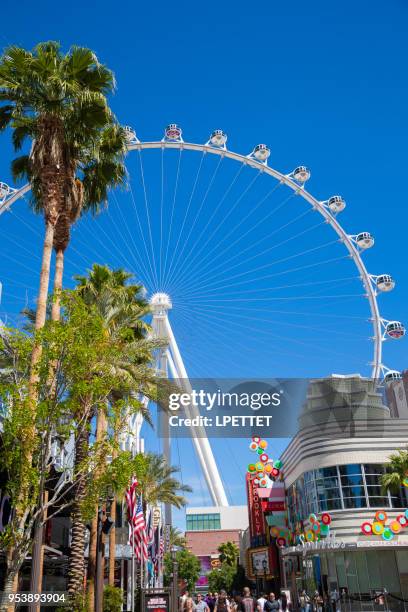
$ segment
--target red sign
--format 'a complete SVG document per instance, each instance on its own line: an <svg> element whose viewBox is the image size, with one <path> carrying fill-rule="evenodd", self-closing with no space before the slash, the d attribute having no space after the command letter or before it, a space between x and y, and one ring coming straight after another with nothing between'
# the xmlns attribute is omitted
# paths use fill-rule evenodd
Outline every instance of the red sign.
<svg viewBox="0 0 408 612"><path fill-rule="evenodd" d="M261 501L258 495L258 486L260 485L254 483L254 479L249 473L246 476L249 517L249 522L250 534L252 538L266 534L265 533L265 524L261 502Z"/></svg>
<svg viewBox="0 0 408 612"><path fill-rule="evenodd" d="M268 502L262 501L261 503L263 511L265 512L278 511L285 511L285 502Z"/></svg>

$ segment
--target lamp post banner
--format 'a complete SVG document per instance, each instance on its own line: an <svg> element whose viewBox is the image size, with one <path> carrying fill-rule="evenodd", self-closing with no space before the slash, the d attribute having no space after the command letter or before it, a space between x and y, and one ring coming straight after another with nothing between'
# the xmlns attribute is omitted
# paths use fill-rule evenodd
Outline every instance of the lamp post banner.
<svg viewBox="0 0 408 612"><path fill-rule="evenodd" d="M249 438L254 436L274 438L294 437L300 428L313 427L323 436L336 438L340 435L359 437L375 432L376 437L382 435L384 421L389 418L389 411L384 402L383 390L378 381L356 375L348 377L334 376L318 379L293 378L245 379L176 379L160 381L157 388L159 421L158 434L162 437L189 437L193 435L198 438Z"/></svg>

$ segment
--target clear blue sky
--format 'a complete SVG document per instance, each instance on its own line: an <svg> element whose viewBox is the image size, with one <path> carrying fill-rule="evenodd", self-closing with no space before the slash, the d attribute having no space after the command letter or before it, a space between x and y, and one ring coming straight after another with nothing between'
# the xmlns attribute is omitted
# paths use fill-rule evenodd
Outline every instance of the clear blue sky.
<svg viewBox="0 0 408 612"><path fill-rule="evenodd" d="M339 192L348 202L341 219L350 234L367 229L375 235L376 247L364 255L371 273L391 272L398 282L395 292L380 298L384 318L408 321L406 255L407 206L404 185L407 177L408 89L406 63L408 6L403 0L344 2L311 1L249 3L241 0L218 2L87 2L58 3L47 1L11 3L3 1L3 15L11 15L13 26L0 32L0 43L31 47L38 41L56 39L66 47L76 44L92 47L101 60L114 70L119 87L111 103L120 121L134 126L142 140L161 139L163 127L174 120L182 125L186 140L205 142L211 130L221 127L228 133L230 148L247 154L257 142L266 142L272 149L270 163L286 173L302 162L312 169L311 191L322 199ZM270 285L238 258L245 241L217 260L221 240L267 188L264 184L244 200L217 236L210 235L211 258L194 268L201 289L191 288L192 276L183 277L189 247L180 256L180 287L172 287L176 306L172 319L190 372L203 375L323 375L333 371L369 373L368 309L355 279L336 284L336 280L356 275L350 263L344 260L275 280L279 284L309 282L301 292L305 300L295 301L300 291L289 289L273 307L281 312L272 314L270 302L241 302L243 293L257 289L266 296ZM130 268L148 284L136 262L145 257L132 208L130 193L119 194L109 216L82 222L74 234L73 248L67 257L67 281L95 260ZM0 217L0 237L3 243L0 273L4 287L1 311L13 322L25 299L34 300L39 264L41 223L21 203L14 213ZM276 259L290 257L299 264L322 261L343 252L336 244L297 262L297 254L334 239L325 226L277 249ZM223 472L235 503L244 501L241 472L247 462L245 444L234 450L216 445L217 457L223 461L232 454L235 458ZM261 251L273 244L267 237L293 218L286 208L250 236L263 241L253 268L265 266L271 261ZM147 158L145 169L153 227L153 244L157 247L157 208L159 175ZM175 216L180 228L199 157L186 163ZM200 502L202 484L188 445L180 451L184 479L198 482L194 500ZM390 367L401 369L407 366L407 343L387 343L384 362ZM0 137L0 178L9 182L9 161L12 155L8 133ZM193 218L201 203L214 166L207 160L192 204ZM144 204L137 177L139 163L136 156L129 162L136 203L141 211ZM308 217L279 235L279 242L317 223ZM208 294L214 268L222 262L214 287L225 295ZM230 276L247 272L244 283L226 289ZM168 215L174 185L167 179L165 207ZM204 296L205 306L187 300L189 291ZM214 210L217 194L211 194L203 212ZM116 209L118 202L124 205L126 231ZM237 198L251 177L241 177ZM234 298L235 315L230 321L227 310ZM221 182L228 183L229 166L221 176ZM291 260L278 270L293 268ZM323 280L312 292L310 283ZM282 201L276 192L273 207ZM177 246L177 232L169 248ZM229 257L228 271L221 267Z"/></svg>

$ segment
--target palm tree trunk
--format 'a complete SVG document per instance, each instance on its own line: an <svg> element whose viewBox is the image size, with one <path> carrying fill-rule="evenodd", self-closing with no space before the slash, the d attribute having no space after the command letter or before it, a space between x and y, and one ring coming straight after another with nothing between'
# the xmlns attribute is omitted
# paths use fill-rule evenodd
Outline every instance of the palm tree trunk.
<svg viewBox="0 0 408 612"><path fill-rule="evenodd" d="M53 291L54 297L52 306L51 319L54 321L58 321L60 317L60 308L62 285L63 278L64 260L64 250L60 249L56 252L54 283Z"/></svg>
<svg viewBox="0 0 408 612"><path fill-rule="evenodd" d="M4 582L4 586L3 590L0 594L0 612L14 612L15 606L10 604L8 599L8 595L16 592L18 587L18 572L13 570L8 572L6 578Z"/></svg>
<svg viewBox="0 0 408 612"><path fill-rule="evenodd" d="M84 499L86 492L86 484L83 475L78 478L78 473L88 453L89 434L86 421L78 433L76 439L75 450L74 478L77 478L77 482L74 488L74 501L71 516L71 542L68 575L68 591L71 596L80 595L83 593L84 577L85 568L84 564L85 542L85 533L86 527L82 519L81 510L81 505Z"/></svg>
<svg viewBox="0 0 408 612"><path fill-rule="evenodd" d="M87 579L88 608L90 612L94 612L95 608L95 592L96 570L97 546L98 513L100 508L96 504L95 509L95 513L91 523L89 542L88 564ZM107 426L105 415L101 410L98 414L97 418L96 441L98 442L102 440Z"/></svg>
<svg viewBox="0 0 408 612"><path fill-rule="evenodd" d="M42 588L43 572L43 565L44 547L43 542L44 518L41 514L35 525L33 542L32 557L31 582L30 587L31 591L35 593L41 592ZM64 251L61 249L56 252L56 257L53 292L54 294L51 317L53 321L58 321L60 317L60 302L62 286L64 259ZM39 604L30 606L30 612L36 612L39 608ZM51 364L50 371L50 379L52 380L55 368Z"/></svg>

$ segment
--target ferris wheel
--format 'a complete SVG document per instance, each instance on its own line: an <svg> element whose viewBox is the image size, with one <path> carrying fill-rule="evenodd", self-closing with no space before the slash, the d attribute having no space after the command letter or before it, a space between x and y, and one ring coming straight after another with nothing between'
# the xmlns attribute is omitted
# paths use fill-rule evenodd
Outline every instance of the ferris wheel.
<svg viewBox="0 0 408 612"><path fill-rule="evenodd" d="M311 171L303 164L288 172L278 171L270 165L271 151L267 144L258 144L246 155L228 149L226 132L214 130L203 144L185 141L181 127L173 123L165 128L163 137L157 140L141 141L132 127L124 127L128 145L129 188L126 192L113 192L106 212L93 221L86 217L79 221L72 238L72 262L67 261L67 278L95 261L128 268L144 283L152 305L154 332L168 340L168 349L158 358L171 377L185 379L192 376L244 374L245 368L266 373L285 364L286 371L297 366L296 375L321 376L337 371L348 372L370 368L370 376L387 382L401 378L400 372L385 365L383 357L384 342L404 337L405 329L401 322L381 315L383 296L395 288L395 281L387 271L369 272L365 263L366 254L374 245L374 237L365 227L350 233L341 225L347 202L338 194L320 200L305 188L311 178ZM25 216L22 202L30 190L29 184L17 189L0 182L0 213L12 212L1 219L6 234L11 238L21 222L41 236L31 216ZM213 501L219 506L228 503L211 447L206 437L191 435ZM24 264L13 279L21 294L30 261L31 245L26 243ZM18 265L11 246L7 257ZM134 426L139 432L141 424L139 420Z"/></svg>

